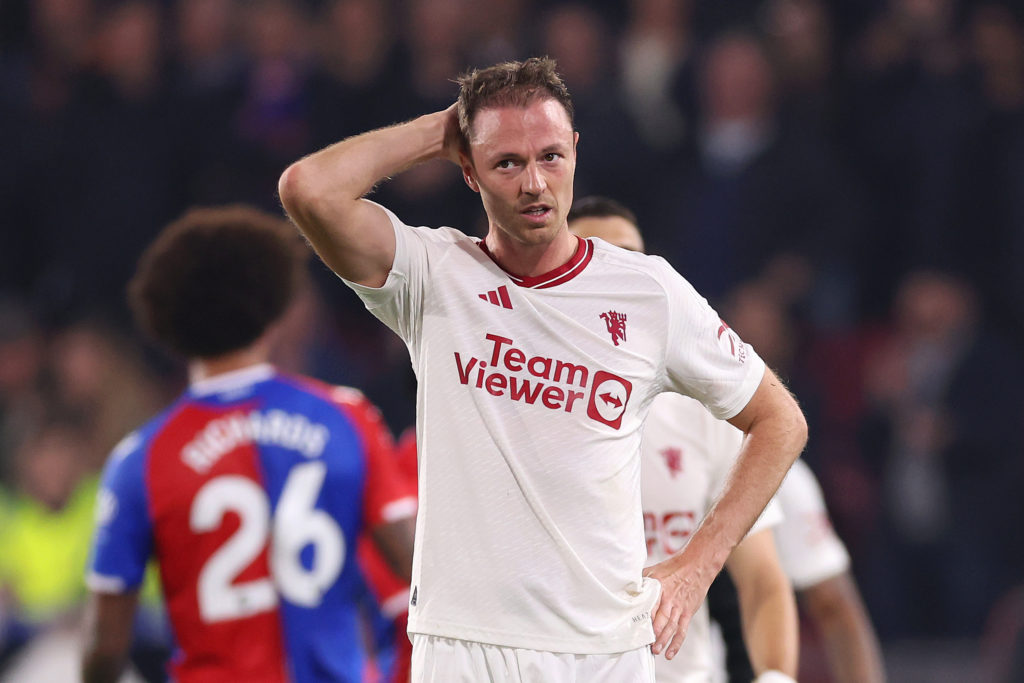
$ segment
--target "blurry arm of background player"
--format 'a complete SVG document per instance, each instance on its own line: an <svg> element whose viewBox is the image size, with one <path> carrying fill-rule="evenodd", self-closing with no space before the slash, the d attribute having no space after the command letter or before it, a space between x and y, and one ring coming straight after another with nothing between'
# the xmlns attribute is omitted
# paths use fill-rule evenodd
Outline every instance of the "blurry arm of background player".
<svg viewBox="0 0 1024 683"><path fill-rule="evenodd" d="M848 570L799 591L800 600L822 635L831 671L837 683L885 683L885 673L879 644L856 585Z"/></svg>
<svg viewBox="0 0 1024 683"><path fill-rule="evenodd" d="M88 598L83 625L85 642L82 658L82 673L83 683L116 683L119 679L127 661L132 641L134 617L138 601L138 591L122 593L103 593L92 591Z"/></svg>
<svg viewBox="0 0 1024 683"><path fill-rule="evenodd" d="M324 262L341 277L365 286L378 287L383 285L392 266L395 253L395 239L390 220L380 207L361 199L380 181L424 161L436 158L447 158L459 164L458 124L454 104L446 110L426 115L402 124L369 132L338 142L292 164L279 179L279 193L283 206Z"/></svg>
<svg viewBox="0 0 1024 683"><path fill-rule="evenodd" d="M412 559L415 529L415 516L375 526L372 531L374 541L392 571L405 582L411 582Z"/></svg>
<svg viewBox="0 0 1024 683"><path fill-rule="evenodd" d="M754 672L757 676L769 670L781 672L795 679L798 667L799 627L795 597L789 580L779 562L772 530L767 528L746 537L732 553L726 563L726 568L737 589L745 643Z"/></svg>
<svg viewBox="0 0 1024 683"><path fill-rule="evenodd" d="M684 549L672 557L649 568L644 575L658 579L663 589L654 614L653 624L656 640L651 650L657 655L664 651L669 659L674 657L682 643L690 619L705 599L708 588L734 548L746 534L778 488L786 473L804 447L807 437L806 421L794 398L774 373L767 367L761 383L746 406L729 422L746 434L742 449L720 496Z"/></svg>

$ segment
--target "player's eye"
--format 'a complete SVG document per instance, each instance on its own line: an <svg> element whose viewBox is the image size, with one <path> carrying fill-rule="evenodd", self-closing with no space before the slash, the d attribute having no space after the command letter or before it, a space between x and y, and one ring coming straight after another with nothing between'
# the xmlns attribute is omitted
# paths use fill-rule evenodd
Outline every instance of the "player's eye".
<svg viewBox="0 0 1024 683"><path fill-rule="evenodd" d="M503 159L498 161L495 168L504 169L508 169L513 168L515 164L514 160L510 159Z"/></svg>
<svg viewBox="0 0 1024 683"><path fill-rule="evenodd" d="M550 153L545 154L543 158L545 162L552 162L562 157L562 155L558 153L552 152L548 152Z"/></svg>

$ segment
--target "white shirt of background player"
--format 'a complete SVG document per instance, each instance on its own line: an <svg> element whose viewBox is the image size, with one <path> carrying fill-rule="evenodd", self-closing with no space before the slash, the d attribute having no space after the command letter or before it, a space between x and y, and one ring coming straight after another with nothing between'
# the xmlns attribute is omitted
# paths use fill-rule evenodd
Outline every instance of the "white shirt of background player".
<svg viewBox="0 0 1024 683"><path fill-rule="evenodd" d="M678 552L684 546L723 486L742 443L743 434L726 422L715 419L698 401L676 394L662 394L654 400L645 425L642 448L642 492L645 528L650 564ZM759 608L755 600L763 595L766 609L776 609L769 601L782 599L786 613L779 618L789 631L753 634L763 642L790 648L792 652L771 652L777 660L760 669L783 668L787 657L796 660L797 625L794 599L772 548L771 531L784 521L781 506L773 499L726 565L740 589L741 599L749 608L743 617L748 618ZM712 680L717 664L713 655L708 610L706 604L694 615L679 655L671 660L656 660L657 683L706 683ZM760 586L771 586L771 598ZM745 630L754 625L744 622Z"/></svg>

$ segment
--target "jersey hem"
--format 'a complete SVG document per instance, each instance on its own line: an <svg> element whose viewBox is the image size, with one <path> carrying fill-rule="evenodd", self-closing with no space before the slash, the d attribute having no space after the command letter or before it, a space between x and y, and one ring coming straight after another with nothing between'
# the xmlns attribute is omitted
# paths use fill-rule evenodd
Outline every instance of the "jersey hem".
<svg viewBox="0 0 1024 683"><path fill-rule="evenodd" d="M590 636L583 638L561 638L539 634L525 635L457 624L420 619L410 616L408 624L408 633L425 635L477 642L503 647L583 655L605 655L623 653L647 646L655 641L652 628L648 632L620 638Z"/></svg>

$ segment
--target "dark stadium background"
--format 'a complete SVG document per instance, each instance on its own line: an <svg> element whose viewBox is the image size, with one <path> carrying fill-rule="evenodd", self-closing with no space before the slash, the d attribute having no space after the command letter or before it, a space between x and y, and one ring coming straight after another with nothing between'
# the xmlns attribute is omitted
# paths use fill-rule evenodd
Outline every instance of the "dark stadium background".
<svg viewBox="0 0 1024 683"><path fill-rule="evenodd" d="M1024 399L1024 13L1020 3L974 0L648 0L573 3L532 0L310 0L0 0L0 486L0 653L31 639L26 628L73 634L97 473L111 447L183 387L183 369L147 344L131 328L122 291L139 252L164 224L192 205L246 202L277 211L276 178L291 161L342 137L445 107L456 94L451 79L466 68L539 53L554 56L575 99L579 144L576 195L607 194L635 209L652 251L671 260L790 384L808 415L812 435L806 458L821 479L838 531L847 543L894 681L1024 680L1024 546L1018 524L1024 519ZM312 286L290 315L278 361L282 366L362 388L383 410L396 434L412 424L414 384L403 345L318 263L311 262ZM482 208L453 167L436 161L381 186L374 196L413 225L452 225L482 235ZM805 682L826 681L813 634L805 641ZM45 539L20 532L34 524L47 529Z"/></svg>

